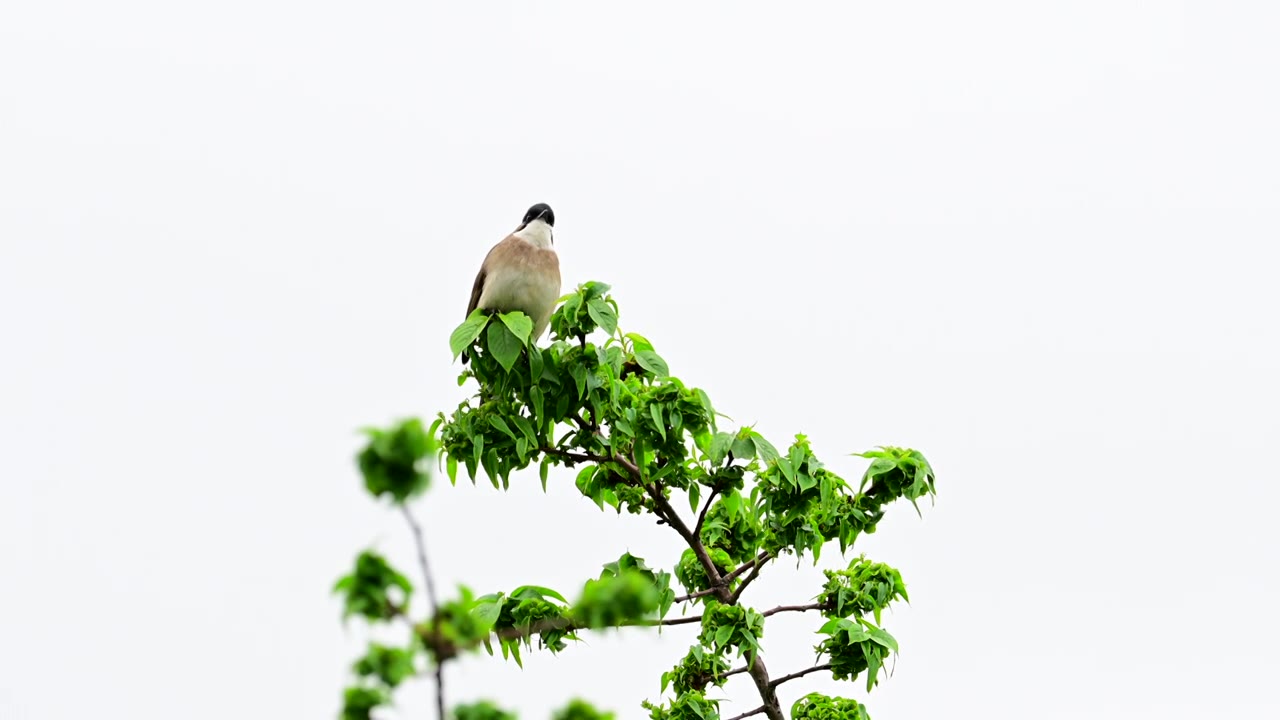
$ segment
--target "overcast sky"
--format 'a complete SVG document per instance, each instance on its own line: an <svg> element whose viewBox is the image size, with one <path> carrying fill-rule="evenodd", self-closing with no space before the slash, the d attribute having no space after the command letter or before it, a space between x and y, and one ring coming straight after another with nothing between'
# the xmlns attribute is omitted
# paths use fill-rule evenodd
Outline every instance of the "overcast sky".
<svg viewBox="0 0 1280 720"><path fill-rule="evenodd" d="M613 284L624 329L648 335L681 378L708 391L719 409L783 445L804 431L832 470L856 479L865 462L847 455L883 443L923 449L940 476L936 506L898 507L858 549L902 569L914 601L884 619L903 647L894 675L872 693L816 675L784 686L784 703L814 689L860 698L876 718L1280 717L1275 445L1280 345L1275 248L1280 232L1280 8L1269 2L1176 1L713 3L510 3L45 1L4 3L0 16L0 711L3 720L330 718L368 634L358 620L343 628L330 585L370 545L411 569L412 545L399 516L365 498L352 462L357 427L452 409L463 396L447 348L481 259L535 201L553 205L565 288L593 278ZM511 492L440 482L419 505L441 584L489 592L530 582L573 590L626 550L667 568L679 557L677 539L645 519L601 513L559 471L543 496L534 470L514 478ZM534 654L523 670L483 656L448 669L450 702L488 696L534 720L578 694L636 719L696 630L676 627L662 638L597 636L555 658ZM763 648L777 675L811 663L816 617L771 619ZM820 588L819 570L780 562L750 594L755 606L808 601ZM402 692L394 718L429 718L429 682ZM749 680L736 676L726 689L725 717L759 704Z"/></svg>

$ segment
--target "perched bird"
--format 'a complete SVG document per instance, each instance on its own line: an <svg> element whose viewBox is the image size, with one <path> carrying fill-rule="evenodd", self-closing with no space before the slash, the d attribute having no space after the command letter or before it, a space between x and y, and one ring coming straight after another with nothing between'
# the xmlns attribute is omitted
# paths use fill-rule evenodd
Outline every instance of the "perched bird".
<svg viewBox="0 0 1280 720"><path fill-rule="evenodd" d="M475 279L467 311L468 316L477 308L499 312L521 311L530 317L534 324L530 342L537 340L546 329L561 289L558 257L553 247L554 213L548 204L538 203L529 208L519 226L487 254Z"/></svg>

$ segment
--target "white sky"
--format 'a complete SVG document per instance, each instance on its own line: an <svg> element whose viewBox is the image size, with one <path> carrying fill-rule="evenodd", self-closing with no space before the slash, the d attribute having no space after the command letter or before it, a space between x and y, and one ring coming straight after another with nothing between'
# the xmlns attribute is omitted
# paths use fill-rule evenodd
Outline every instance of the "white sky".
<svg viewBox="0 0 1280 720"><path fill-rule="evenodd" d="M707 390L720 409L782 444L804 431L831 468L856 479L864 464L846 454L886 442L922 448L940 473L940 499L921 519L900 506L860 549L903 570L914 601L885 620L903 646L895 675L872 694L816 676L785 686L784 702L815 689L867 699L873 718L1278 717L1276 472L1278 335L1275 244L1280 230L1280 8L1267 2L1060 2L654 3L629 11L607 3L245 2L14 2L0 7L0 574L0 719L330 718L367 633L356 620L344 631L329 585L370 544L412 569L410 538L397 515L364 499L352 461L359 426L452 408L461 397L447 347L481 258L534 201L553 204L566 287L592 278L613 283L625 329L648 335L683 379ZM439 484L420 506L441 582L486 592L532 582L570 590L626 550L669 568L680 547L651 521L601 514L558 472L543 497L533 470L504 495L482 486ZM601 638L519 669L482 656L449 670L450 702L487 695L535 720L579 694L636 719L695 631L681 627L658 640ZM816 617L775 618L764 640L769 667L779 676L811 662ZM750 593L758 606L807 601L820 587L817 570L782 565ZM399 717L428 717L429 682L402 693ZM757 705L747 679L729 684L725 717Z"/></svg>

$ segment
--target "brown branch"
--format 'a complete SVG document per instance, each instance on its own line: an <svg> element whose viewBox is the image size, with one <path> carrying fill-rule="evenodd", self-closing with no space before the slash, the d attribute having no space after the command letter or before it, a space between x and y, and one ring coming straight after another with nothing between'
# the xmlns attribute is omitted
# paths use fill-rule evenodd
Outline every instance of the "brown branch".
<svg viewBox="0 0 1280 720"><path fill-rule="evenodd" d="M698 534L692 531L672 506L657 483L646 483L637 462L628 459L615 451L611 459L626 470L635 485L644 489L654 501L654 513L677 532L694 552L705 571L712 587L714 595L722 602L732 605L737 603L742 591L759 573L760 567L773 555L764 551L751 562L727 576L722 575L711 559ZM757 652L748 668L763 703L761 707L738 717L743 718L764 712L770 720L786 720L763 659ZM749 567L752 573L734 594L728 591L729 582L726 577L736 577ZM598 436L600 431L590 428L583 418L576 418L581 428L593 430Z"/></svg>
<svg viewBox="0 0 1280 720"><path fill-rule="evenodd" d="M694 530L694 534L700 538L700 534L702 529L709 509L712 503L719 493L719 489L713 489L707 498L705 503L697 519Z"/></svg>
<svg viewBox="0 0 1280 720"><path fill-rule="evenodd" d="M539 448L541 452L566 459L574 463L583 462L594 462L603 464L611 461L611 459L605 456L588 453L577 453L547 446Z"/></svg>
<svg viewBox="0 0 1280 720"><path fill-rule="evenodd" d="M824 664L808 668L804 670L781 677L771 682L771 687L776 687L786 682L814 672L825 670L829 670L831 666L830 662Z"/></svg>
<svg viewBox="0 0 1280 720"><path fill-rule="evenodd" d="M437 597L433 576L430 571L426 551L424 534L421 527L406 504L401 503L400 507L403 515L410 527L414 537L420 569L424 579L425 585L424 589L427 597L433 620L433 626L437 631L440 621ZM436 691L437 716L439 720L445 720L445 696L443 672L443 662L442 658L437 658L434 676ZM399 614L403 615L402 610Z"/></svg>
<svg viewBox="0 0 1280 720"><path fill-rule="evenodd" d="M765 556L757 556L751 571L743 580L731 597L730 604L736 604L738 599L741 597L748 585L758 577L763 566L771 556Z"/></svg>
<svg viewBox="0 0 1280 720"><path fill-rule="evenodd" d="M730 597L719 570L715 565L697 535L693 534L656 484L649 484L644 487L653 499L657 508L661 509L668 523L686 542L695 553L705 571L712 586L716 588L716 594L720 600L729 604Z"/></svg>
<svg viewBox="0 0 1280 720"><path fill-rule="evenodd" d="M717 588L710 588L708 589L675 598L673 602L678 603L687 602L697 598L717 593Z"/></svg>
<svg viewBox="0 0 1280 720"><path fill-rule="evenodd" d="M400 508L414 536L420 570L423 576L425 584L425 590L432 615L438 613L437 598L433 578L429 568L426 552L424 534L418 522L406 505L401 504Z"/></svg>
<svg viewBox="0 0 1280 720"><path fill-rule="evenodd" d="M445 702L444 693L443 662L437 662L434 674L434 679L437 690L436 696L437 702L437 716L440 720L444 720L445 716Z"/></svg>
<svg viewBox="0 0 1280 720"><path fill-rule="evenodd" d="M657 624L666 625L676 625L694 623L700 623L703 618L702 614L697 616L692 616L673 619L663 619Z"/></svg>
<svg viewBox="0 0 1280 720"><path fill-rule="evenodd" d="M719 679L723 679L736 674L744 673L749 671L749 666L743 666L730 670L722 674L715 676Z"/></svg>
<svg viewBox="0 0 1280 720"><path fill-rule="evenodd" d="M821 603L814 603L805 605L791 605L779 606L765 611L761 613L765 618L775 614L783 612L802 612L817 609L821 609L825 606Z"/></svg>
<svg viewBox="0 0 1280 720"><path fill-rule="evenodd" d="M729 719L730 720L739 720L759 714L764 713L769 710L763 705L752 710Z"/></svg>
<svg viewBox="0 0 1280 720"><path fill-rule="evenodd" d="M756 563L761 562L773 556L769 551L763 551L752 560L747 562L724 577L723 579L726 584L738 578L745 572L753 568Z"/></svg>
<svg viewBox="0 0 1280 720"><path fill-rule="evenodd" d="M763 659L757 653L752 660L748 671L754 683L763 702L763 707L770 720L786 720L782 712L780 703Z"/></svg>

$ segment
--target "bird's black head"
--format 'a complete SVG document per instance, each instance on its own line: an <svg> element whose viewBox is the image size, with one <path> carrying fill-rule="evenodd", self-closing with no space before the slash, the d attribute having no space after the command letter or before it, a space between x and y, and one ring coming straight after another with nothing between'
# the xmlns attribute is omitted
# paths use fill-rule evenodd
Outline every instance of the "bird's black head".
<svg viewBox="0 0 1280 720"><path fill-rule="evenodd" d="M522 222L522 227L537 219L542 218L549 226L554 226L555 222L554 213L550 206L544 203L539 203L530 207L526 213Z"/></svg>

